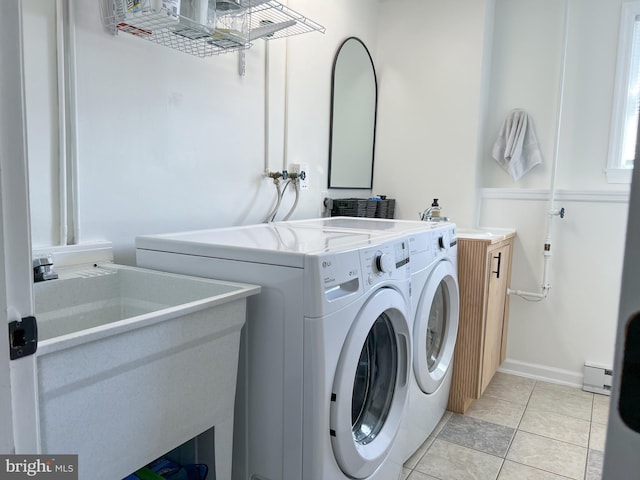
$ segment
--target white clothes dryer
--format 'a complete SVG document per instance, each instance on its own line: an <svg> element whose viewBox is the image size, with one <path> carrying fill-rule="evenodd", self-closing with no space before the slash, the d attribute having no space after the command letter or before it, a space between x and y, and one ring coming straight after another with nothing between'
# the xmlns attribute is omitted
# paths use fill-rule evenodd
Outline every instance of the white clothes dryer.
<svg viewBox="0 0 640 480"><path fill-rule="evenodd" d="M450 222L430 222L346 217L332 217L298 221L302 225L350 229L358 231L383 232L398 238L407 238L410 248L412 342L413 354L409 401L397 439L392 452L392 457L401 464L411 457L430 435L446 411L451 383L454 350L457 338L459 315L459 297L457 269L457 249L456 226Z"/></svg>
<svg viewBox="0 0 640 480"><path fill-rule="evenodd" d="M409 247L406 239L379 232L363 232L344 229L313 228L283 222L242 227L140 237L136 241L138 264L149 268L263 285L262 291L247 303L247 322L242 333L234 431L233 480L333 480L348 479L391 480L400 477L402 465L390 456L406 407L411 373L411 352Z"/></svg>
<svg viewBox="0 0 640 480"><path fill-rule="evenodd" d="M410 234L409 238L411 259L411 303L413 324L412 335L413 357L412 365L413 371L410 384L409 403L399 436L398 450L404 462L416 452L433 431L445 412L449 396L453 366L453 359L459 323L459 293L457 269L457 242L454 223L437 222L431 230Z"/></svg>

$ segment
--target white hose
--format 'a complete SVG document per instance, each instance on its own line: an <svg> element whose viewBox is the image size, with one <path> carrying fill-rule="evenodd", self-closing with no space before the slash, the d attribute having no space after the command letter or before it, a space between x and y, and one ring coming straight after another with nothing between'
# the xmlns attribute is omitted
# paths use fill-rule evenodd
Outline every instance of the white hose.
<svg viewBox="0 0 640 480"><path fill-rule="evenodd" d="M290 184L292 180L287 180L282 190L279 195L279 200L275 210L274 211L270 221L274 221L279 209L281 205L281 203L287 188Z"/></svg>
<svg viewBox="0 0 640 480"><path fill-rule="evenodd" d="M283 219L283 221L284 221L288 220L293 213L297 207L299 199L300 187L299 177L294 180L295 192L295 199L293 204L289 211Z"/></svg>
<svg viewBox="0 0 640 480"><path fill-rule="evenodd" d="M285 184L284 183L284 188L280 189L280 184L279 180L276 184L278 192L278 197L277 202L273 210L269 214L269 215L264 222L273 222L279 210L283 198L287 188L291 182L291 180L287 180Z"/></svg>
<svg viewBox="0 0 640 480"><path fill-rule="evenodd" d="M271 222L277 213L281 203L282 197L283 192L281 190L280 183L280 179L275 179L274 182L277 190L276 201L275 205L269 212L264 219L263 223Z"/></svg>

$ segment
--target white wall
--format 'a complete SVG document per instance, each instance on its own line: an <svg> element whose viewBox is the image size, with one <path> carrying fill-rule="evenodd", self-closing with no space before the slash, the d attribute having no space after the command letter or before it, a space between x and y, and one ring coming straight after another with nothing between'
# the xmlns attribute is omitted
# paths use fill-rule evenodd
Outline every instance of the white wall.
<svg viewBox="0 0 640 480"><path fill-rule="evenodd" d="M219 226L260 220L267 212L269 185L261 177L263 170L264 117L262 43L247 52L247 75L243 78L237 74L238 56L234 54L201 59L124 34L110 36L100 26L97 2L77 1L75 5L77 24L77 88L79 160L79 216L81 241L110 240L114 242L117 261L132 262L132 246L135 234Z"/></svg>
<svg viewBox="0 0 640 480"><path fill-rule="evenodd" d="M534 304L512 295L510 301L510 318L506 361L502 368L531 376L580 385L583 365L587 361L612 367L624 241L624 228L627 216L627 204L622 195L610 197L595 194L583 196L576 192L563 192L557 204L566 207L567 214L564 220L555 220L553 237L549 279L552 288L547 299ZM545 237L547 202L541 192L532 195L493 192L483 199L481 223L487 226L515 227L518 233L515 242L511 288L539 292L543 273L543 245Z"/></svg>
<svg viewBox="0 0 640 480"><path fill-rule="evenodd" d="M493 12L493 0L464 0L453 2L429 0L398 0L382 2L378 48L379 98L374 191L397 199L396 217L417 220L419 212L428 207L434 198L439 198L444 214L461 224L470 225L474 216L475 196L478 178L476 170L480 129L479 121L483 114L486 90L484 71L490 54L490 25Z"/></svg>
<svg viewBox="0 0 640 480"><path fill-rule="evenodd" d="M570 8L565 91L560 129L557 182L560 194L556 207L566 207L566 219L554 219L550 282L552 286L548 299L539 303L530 303L516 297L511 298L507 359L504 368L531 375L581 385L583 362L588 361L612 366L628 200L628 186L607 184L605 176L621 1L571 0ZM542 255L555 146L561 81L561 59L564 30L564 3L553 0L496 0L495 30L488 117L485 126L481 163L483 191L479 221L482 226L513 227L518 231L514 253L512 288L539 292L542 281L543 259ZM491 148L507 111L517 107L524 108L532 116L544 161L515 183L491 157Z"/></svg>
<svg viewBox="0 0 640 480"><path fill-rule="evenodd" d="M549 188L554 157L561 78L561 60L565 22L565 2L553 0L530 1L526 0L496 0L495 36L489 98L490 109L485 131L485 142L482 159L483 183L484 187ZM608 147L621 0L570 0L570 9L565 88L560 136L558 188L587 190L598 189L620 189L619 185L607 185L604 172ZM491 157L491 148L506 114L513 108L523 108L531 115L545 161L515 184Z"/></svg>
<svg viewBox="0 0 640 480"><path fill-rule="evenodd" d="M142 234L261 222L276 199L273 183L262 176L266 162L271 170L279 170L293 161L310 165L309 190L304 192L293 218L317 217L321 212L321 197L326 195L331 71L335 52L345 38L355 34L371 45L376 41L377 3L365 0L350 1L346 6L336 0L321 3L304 0L289 1L289 6L327 28L327 34L311 33L270 42L269 105L269 159L265 161L265 42L259 40L246 53L246 77L238 76L238 53L200 59L123 33L112 37L101 26L98 1L71 1L76 22L77 102L79 183L79 242L106 240L114 242L116 262L133 263L135 235ZM34 203L50 206L56 179L50 176L46 179L53 185L49 191L39 190ZM34 224L51 220L51 213L34 207ZM292 204L294 195L289 189L278 218L282 218ZM45 244L56 236L45 233L36 244ZM33 82L43 85L44 75ZM288 94L285 113L285 81ZM285 133L285 117L289 128Z"/></svg>

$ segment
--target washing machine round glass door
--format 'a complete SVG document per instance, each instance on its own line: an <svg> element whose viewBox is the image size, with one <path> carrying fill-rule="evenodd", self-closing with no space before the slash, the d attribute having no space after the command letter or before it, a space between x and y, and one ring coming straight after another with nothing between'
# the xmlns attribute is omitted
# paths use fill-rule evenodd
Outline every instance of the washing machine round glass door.
<svg viewBox="0 0 640 480"><path fill-rule="evenodd" d="M443 380L452 363L458 327L459 303L458 285L456 271L454 265L448 261L440 261L430 275L420 295L414 321L413 358L414 372L418 383L423 392L428 394L435 392Z"/></svg>
<svg viewBox="0 0 640 480"><path fill-rule="evenodd" d="M384 462L390 450L399 427L407 396L410 353L410 332L407 317L407 305L401 294L393 288L380 288L366 302L353 323L341 352L334 380L330 409L330 432L333 450L337 462L344 473L353 478L367 478Z"/></svg>

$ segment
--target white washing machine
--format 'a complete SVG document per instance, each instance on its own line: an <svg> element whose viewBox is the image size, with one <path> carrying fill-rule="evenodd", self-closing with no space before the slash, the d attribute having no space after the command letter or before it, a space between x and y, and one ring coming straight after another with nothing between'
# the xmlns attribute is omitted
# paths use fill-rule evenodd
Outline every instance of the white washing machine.
<svg viewBox="0 0 640 480"><path fill-rule="evenodd" d="M445 412L450 390L454 352L457 336L459 317L459 295L457 275L457 241L455 224L448 222L426 222L380 219L341 217L297 221L300 225L330 227L375 232L383 232L408 240L410 249L412 341L413 353L409 403L391 456L402 464L420 447L432 432Z"/></svg>
<svg viewBox="0 0 640 480"><path fill-rule="evenodd" d="M137 261L140 266L173 272L259 284L263 286L262 292L248 300L246 325L242 335L234 433L233 480L331 480L348 479L391 480L399 477L403 465L389 456L406 407L411 374L410 278L408 240L387 233L306 227L285 222L242 227L141 237L136 238Z"/></svg>

